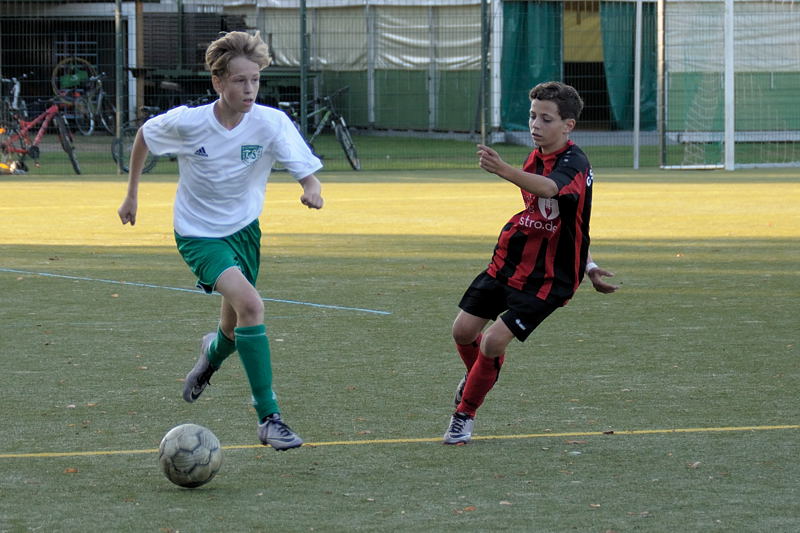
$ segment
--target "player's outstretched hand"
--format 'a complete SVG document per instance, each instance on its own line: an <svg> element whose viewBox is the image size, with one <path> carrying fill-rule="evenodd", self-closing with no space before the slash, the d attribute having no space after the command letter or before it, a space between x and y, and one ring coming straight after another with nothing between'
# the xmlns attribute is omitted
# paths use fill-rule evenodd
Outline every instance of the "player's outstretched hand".
<svg viewBox="0 0 800 533"><path fill-rule="evenodd" d="M618 290L620 286L611 284L603 279L605 277L613 277L614 273L598 267L593 269L587 274L595 289L597 291L604 294L609 294Z"/></svg>
<svg viewBox="0 0 800 533"><path fill-rule="evenodd" d="M127 196L118 210L118 214L123 225L129 223L134 227L136 220L137 207L138 203L137 200Z"/></svg>
<svg viewBox="0 0 800 533"><path fill-rule="evenodd" d="M497 173L501 166L505 164L496 151L482 144L478 144L477 147L478 162L480 167L484 170L491 173Z"/></svg>

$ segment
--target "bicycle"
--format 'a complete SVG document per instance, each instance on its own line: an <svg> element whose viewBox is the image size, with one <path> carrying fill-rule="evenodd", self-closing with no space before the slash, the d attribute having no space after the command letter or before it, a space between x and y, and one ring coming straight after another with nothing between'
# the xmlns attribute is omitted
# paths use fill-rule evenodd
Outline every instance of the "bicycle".
<svg viewBox="0 0 800 533"><path fill-rule="evenodd" d="M62 101L72 107L72 116L79 131L84 135L91 135L95 130L97 119L107 132L114 134L116 126L116 109L103 88L102 80L106 75L102 73L98 74L94 66L85 59L78 57L66 57L56 64L51 74L51 85L55 96Z"/></svg>
<svg viewBox="0 0 800 533"><path fill-rule="evenodd" d="M15 117L28 118L27 103L20 97L21 85L21 80L26 79L28 74L21 74L20 78L13 77L9 78L0 78L0 83L10 87L7 94L3 91L4 94L0 100L0 120L8 121Z"/></svg>
<svg viewBox="0 0 800 533"><path fill-rule="evenodd" d="M130 153L138 130L146 120L159 114L161 110L158 106L141 106L140 111L143 115L131 121L124 123L121 129L121 135L113 140L111 146L112 157L120 170L127 173L129 169ZM185 105L193 107L210 103L216 100L216 96L208 92L188 101ZM148 173L155 167L160 157L149 152L141 173ZM180 86L171 82L162 82L161 87L169 90L178 91L182 90Z"/></svg>
<svg viewBox="0 0 800 533"><path fill-rule="evenodd" d="M111 151L112 157L120 170L126 173L129 171L130 154L137 133L142 124L150 118L155 116L160 113L160 108L155 106L141 106L140 110L144 115L123 124L120 131L120 136L113 139L111 146ZM159 157L148 151L148 154L142 169L142 173L148 173L154 168L158 161Z"/></svg>
<svg viewBox="0 0 800 533"><path fill-rule="evenodd" d="M316 127L310 136L305 137L306 142L314 152L313 143L324 129L329 125L333 128L335 136L341 146L350 165L355 170L360 170L361 166L351 134L344 118L335 108L333 100L336 96L349 89L348 85L327 96L315 98L307 106L315 108L307 114L307 118L316 120ZM279 108L285 112L292 120L296 128L303 134L300 124L299 102L278 102Z"/></svg>
<svg viewBox="0 0 800 533"><path fill-rule="evenodd" d="M76 90L74 94L74 107L73 112L76 125L81 133L86 136L91 135L95 130L98 121L105 131L112 135L116 133L116 110L114 105L103 88L102 80L105 76L105 72L98 75L91 75L82 90Z"/></svg>
<svg viewBox="0 0 800 533"><path fill-rule="evenodd" d="M28 171L25 159L29 156L34 162L35 166L39 168L40 144L51 122L55 124L62 149L67 153L76 175L81 173L74 147L74 138L68 128L60 107L60 102L55 99L51 99L43 101L50 104L47 109L30 121L18 116L12 119L0 122L0 164L3 171L19 175ZM38 124L39 128L33 141L29 134Z"/></svg>

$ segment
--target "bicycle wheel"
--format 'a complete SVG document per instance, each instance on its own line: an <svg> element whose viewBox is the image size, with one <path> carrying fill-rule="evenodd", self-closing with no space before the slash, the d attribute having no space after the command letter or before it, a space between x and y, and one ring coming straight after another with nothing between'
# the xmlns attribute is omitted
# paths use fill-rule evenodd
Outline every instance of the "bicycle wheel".
<svg viewBox="0 0 800 533"><path fill-rule="evenodd" d="M73 144L74 140L71 133L67 127L65 120L60 114L56 114L54 119L58 132L59 137L62 147L67 154L71 162L73 168L76 174L81 174L80 166L77 160Z"/></svg>
<svg viewBox="0 0 800 533"><path fill-rule="evenodd" d="M73 115L76 127L81 134L85 136L91 135L94 131L95 125L93 114L90 108L90 103L88 99L85 95L77 96L73 104Z"/></svg>
<svg viewBox="0 0 800 533"><path fill-rule="evenodd" d="M332 121L336 138L342 147L346 157L351 167L355 170L360 170L361 166L352 137L343 117L338 117Z"/></svg>
<svg viewBox="0 0 800 533"><path fill-rule="evenodd" d="M100 122L103 127L109 134L114 135L116 134L116 110L114 105L108 98L107 94L103 93L99 113Z"/></svg>
<svg viewBox="0 0 800 533"><path fill-rule="evenodd" d="M97 84L97 73L93 66L83 58L77 57L67 57L58 62L51 73L51 85L55 96L59 97L66 101L71 101L75 99L76 94L91 88L92 84Z"/></svg>
<svg viewBox="0 0 800 533"><path fill-rule="evenodd" d="M131 126L125 126L122 131L121 137L115 137L112 143L112 157L122 171L128 173L129 169L130 156L131 152L138 128ZM158 157L149 152L142 169L142 173L147 173L151 171L158 161Z"/></svg>

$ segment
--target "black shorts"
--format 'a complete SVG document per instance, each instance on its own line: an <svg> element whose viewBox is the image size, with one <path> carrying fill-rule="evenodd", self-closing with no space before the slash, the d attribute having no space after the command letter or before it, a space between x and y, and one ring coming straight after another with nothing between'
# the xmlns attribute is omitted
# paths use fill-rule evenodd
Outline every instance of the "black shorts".
<svg viewBox="0 0 800 533"><path fill-rule="evenodd" d="M464 294L459 304L460 309L473 315L490 320L495 320L502 313L501 319L519 341L524 341L542 321L561 306L549 303L534 296L501 283L484 271L475 278Z"/></svg>

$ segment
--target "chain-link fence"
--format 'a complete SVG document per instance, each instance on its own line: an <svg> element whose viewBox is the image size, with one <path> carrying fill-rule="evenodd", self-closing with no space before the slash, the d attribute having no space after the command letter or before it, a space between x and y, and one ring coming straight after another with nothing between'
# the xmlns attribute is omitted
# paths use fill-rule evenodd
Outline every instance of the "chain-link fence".
<svg viewBox="0 0 800 533"><path fill-rule="evenodd" d="M531 143L527 130L528 90L539 81L560 79L576 87L587 104L573 137L589 154L596 166L658 166L657 99L657 10L655 1L377 0L214 0L102 2L37 2L13 0L0 2L0 69L3 79L4 114L9 112L14 79L21 80L20 99L26 103L29 119L45 111L54 97L75 136L75 147L85 172L114 172L111 147L116 130L115 110L123 124L207 94L212 85L203 64L204 48L223 31L259 31L273 54L273 64L263 72L259 102L272 106L338 93L333 103L349 123L363 169L474 167L475 142L504 143L510 161L521 162ZM314 141L329 170L350 168L330 131ZM46 135L41 148L42 163L67 166L55 135Z"/></svg>

